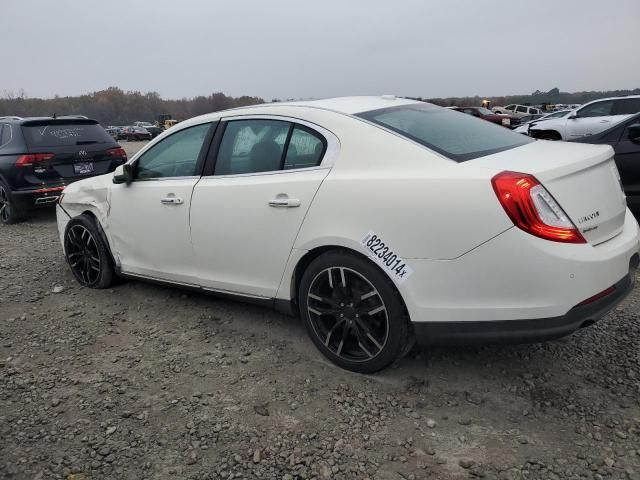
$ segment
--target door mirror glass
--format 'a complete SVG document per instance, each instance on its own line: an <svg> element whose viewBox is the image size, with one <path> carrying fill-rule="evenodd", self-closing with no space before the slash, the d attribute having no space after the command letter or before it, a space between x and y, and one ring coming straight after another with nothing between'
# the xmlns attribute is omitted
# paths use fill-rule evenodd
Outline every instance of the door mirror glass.
<svg viewBox="0 0 640 480"><path fill-rule="evenodd" d="M635 123L637 124L633 124L628 127L628 136L631 141L640 143L640 123Z"/></svg>
<svg viewBox="0 0 640 480"><path fill-rule="evenodd" d="M120 184L124 183L129 184L133 179L133 168L131 164L125 164L117 167L114 172L113 178L112 180L114 184Z"/></svg>

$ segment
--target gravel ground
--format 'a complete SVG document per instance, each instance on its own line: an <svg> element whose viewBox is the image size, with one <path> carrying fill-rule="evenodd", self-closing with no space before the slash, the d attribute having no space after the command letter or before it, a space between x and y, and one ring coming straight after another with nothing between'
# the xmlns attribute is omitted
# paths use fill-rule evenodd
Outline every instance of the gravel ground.
<svg viewBox="0 0 640 480"><path fill-rule="evenodd" d="M0 478L23 479L171 478L202 479L456 479L461 478L522 479L640 478L640 327L638 323L638 290L602 322L561 341L532 345L414 351L395 367L373 376L354 375L331 365L316 351L298 321L269 310L130 280L103 292L78 287L62 257L52 210L44 210L23 224L0 228ZM123 142L132 151L138 144Z"/></svg>

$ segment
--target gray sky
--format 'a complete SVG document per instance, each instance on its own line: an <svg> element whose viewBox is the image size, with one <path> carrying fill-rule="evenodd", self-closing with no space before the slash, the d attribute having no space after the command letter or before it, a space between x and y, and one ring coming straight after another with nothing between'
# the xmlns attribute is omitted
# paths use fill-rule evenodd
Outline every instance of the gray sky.
<svg viewBox="0 0 640 480"><path fill-rule="evenodd" d="M0 63L0 92L25 90L28 96L76 95L117 85L125 90L157 91L165 98L190 97L220 91L232 95L253 95L265 98L301 98L384 93L426 97L517 94L559 87L562 91L603 90L640 87L640 0L316 0L0 0L0 32L4 47Z"/></svg>

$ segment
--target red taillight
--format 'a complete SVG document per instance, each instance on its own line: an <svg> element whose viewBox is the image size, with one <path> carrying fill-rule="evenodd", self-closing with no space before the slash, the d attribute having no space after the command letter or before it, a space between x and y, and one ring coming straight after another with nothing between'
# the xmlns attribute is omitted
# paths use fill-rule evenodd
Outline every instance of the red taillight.
<svg viewBox="0 0 640 480"><path fill-rule="evenodd" d="M547 240L568 243L586 243L585 239L552 196L540 183L534 176L517 172L505 171L493 177L492 182L495 193L508 216L517 227L531 234Z"/></svg>
<svg viewBox="0 0 640 480"><path fill-rule="evenodd" d="M616 290L615 286L612 286L608 288L591 297L581 302L577 305L575 306L581 306L592 303L611 294Z"/></svg>
<svg viewBox="0 0 640 480"><path fill-rule="evenodd" d="M48 193L57 192L61 192L63 191L65 187L63 186L61 187L56 187L44 188L33 190L33 193L44 193L44 194Z"/></svg>
<svg viewBox="0 0 640 480"><path fill-rule="evenodd" d="M40 162L52 159L55 155L51 153L39 153L37 154L29 154L21 155L18 159L15 164L18 167L28 167Z"/></svg>
<svg viewBox="0 0 640 480"><path fill-rule="evenodd" d="M123 158L126 162L127 156L126 152L123 148L119 147L116 147L118 148L113 148L109 149L106 151L107 155L115 157L119 157Z"/></svg>

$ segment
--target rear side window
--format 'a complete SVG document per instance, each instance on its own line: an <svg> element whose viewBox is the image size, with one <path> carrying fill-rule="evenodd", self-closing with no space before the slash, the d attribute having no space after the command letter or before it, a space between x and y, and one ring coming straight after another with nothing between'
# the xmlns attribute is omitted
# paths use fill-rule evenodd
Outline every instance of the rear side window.
<svg viewBox="0 0 640 480"><path fill-rule="evenodd" d="M640 98L631 98L629 99L622 99L615 102L613 115L627 115L634 114L640 112Z"/></svg>
<svg viewBox="0 0 640 480"><path fill-rule="evenodd" d="M8 144L12 137L11 126L8 124L0 124L0 146L2 146L6 144Z"/></svg>
<svg viewBox="0 0 640 480"><path fill-rule="evenodd" d="M289 122L274 120L241 120L228 122L221 143L216 162L214 175L228 175L254 173L272 171L280 169L284 148L291 126Z"/></svg>
<svg viewBox="0 0 640 480"><path fill-rule="evenodd" d="M214 175L232 175L258 173L314 167L319 165L326 149L326 140L319 134L303 126L280 120L262 119L251 119L247 120L232 120L227 123L219 148L214 171Z"/></svg>
<svg viewBox="0 0 640 480"><path fill-rule="evenodd" d="M528 113L528 108L524 106L518 106L516 109L517 112L522 113Z"/></svg>
<svg viewBox="0 0 640 480"><path fill-rule="evenodd" d="M461 162L507 150L535 141L526 136L513 132L506 128L466 115L460 115L450 110L426 104L413 104L360 113L357 116L387 128L405 137L423 145L455 161Z"/></svg>
<svg viewBox="0 0 640 480"><path fill-rule="evenodd" d="M71 145L83 145L99 143L113 143L113 139L107 134L103 127L94 122L71 122L67 123L57 122L48 123L39 121L36 125L31 123L21 126L28 146L36 148L41 147L66 146Z"/></svg>

